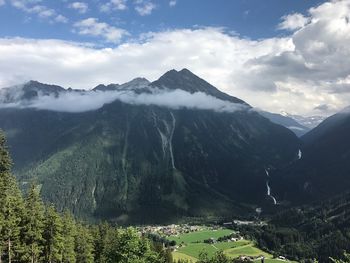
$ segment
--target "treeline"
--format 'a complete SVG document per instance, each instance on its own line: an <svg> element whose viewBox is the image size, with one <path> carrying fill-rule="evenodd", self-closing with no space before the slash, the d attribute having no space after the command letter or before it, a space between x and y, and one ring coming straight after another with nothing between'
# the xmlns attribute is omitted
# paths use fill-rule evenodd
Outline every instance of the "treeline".
<svg viewBox="0 0 350 263"><path fill-rule="evenodd" d="M11 173L11 160L5 145L4 135L0 131L0 262L33 263L43 262L48 263L88 263L92 262L107 263L127 262L138 263L161 263L172 262L171 253L159 243L152 242L147 238L141 236L132 228L122 229L114 227L106 223L90 226L76 221L70 212L58 213L53 205L45 206L42 201L38 190L33 184L25 196L23 196L14 177Z"/></svg>
<svg viewBox="0 0 350 263"><path fill-rule="evenodd" d="M276 255L282 255L299 262L314 262L314 258L321 262L333 262L331 258L345 259L344 255L344 251L350 251L350 195L347 194L341 198L334 199L321 204L307 207L288 209L277 214L270 219L269 224L261 227L253 226L243 226L236 228L248 238L255 240L259 247Z"/></svg>
<svg viewBox="0 0 350 263"><path fill-rule="evenodd" d="M255 262L247 258L240 258L232 259L226 256L223 252L224 251L218 251L211 257L209 257L207 253L201 253L197 262L195 263L252 263ZM186 260L179 260L175 263L193 263L193 262Z"/></svg>

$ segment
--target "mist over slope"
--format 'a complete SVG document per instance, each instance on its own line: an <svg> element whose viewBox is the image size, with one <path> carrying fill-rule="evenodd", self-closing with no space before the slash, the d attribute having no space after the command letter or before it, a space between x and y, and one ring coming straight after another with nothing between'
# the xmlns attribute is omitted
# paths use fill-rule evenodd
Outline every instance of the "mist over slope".
<svg viewBox="0 0 350 263"><path fill-rule="evenodd" d="M166 83L167 79L171 79L172 74L180 74L176 71L170 71L157 81L151 84L147 79L138 78L122 85L112 84L107 86L100 85L91 90L81 90L65 89L59 86L43 84L35 81L31 81L23 85L0 89L0 108L17 108L24 109L29 108L62 112L70 112L74 113L79 112L91 111L99 109L104 105L117 100L124 103L135 105L151 105L175 109L187 108L190 109L211 110L219 112L233 112L239 110L247 110L251 107L241 101L223 93L207 83L201 85L202 80L198 78L188 85L183 85L187 82L170 83ZM192 74L188 70L184 69L181 74L187 76Z"/></svg>

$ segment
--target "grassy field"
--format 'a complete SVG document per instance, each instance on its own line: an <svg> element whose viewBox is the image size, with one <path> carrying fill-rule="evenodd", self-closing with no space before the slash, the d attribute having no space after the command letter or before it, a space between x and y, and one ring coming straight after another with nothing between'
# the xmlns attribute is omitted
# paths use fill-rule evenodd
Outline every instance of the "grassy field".
<svg viewBox="0 0 350 263"><path fill-rule="evenodd" d="M181 260L179 259L191 261L191 262L195 262L198 260L195 258L190 256L183 253L178 252L174 252L172 253L173 259L174 261Z"/></svg>
<svg viewBox="0 0 350 263"><path fill-rule="evenodd" d="M175 240L178 244L185 243L185 244L198 242L202 242L207 239L211 238L215 238L216 239L224 236L229 235L234 231L227 229L223 229L219 230L206 230L195 232L179 235L181 236L173 236L168 239L171 240Z"/></svg>
<svg viewBox="0 0 350 263"><path fill-rule="evenodd" d="M209 244L202 242L205 240L211 238L217 238L229 235L234 231L227 229L222 229L220 230L205 230L169 237L169 240L175 240L179 246L181 244L184 246L179 248L176 252L173 252L173 256L174 260L183 259L189 260L192 262L196 262L200 254L200 253L204 252L208 254L208 256L213 256L216 252L221 250L224 251L224 254L231 258L236 258L242 255L250 256L254 257L262 255L266 258L264 263L268 263L285 262L277 259L272 259L272 255L269 254L261 250L254 245L254 243L248 240L242 240L234 242L220 242L213 244Z"/></svg>
<svg viewBox="0 0 350 263"><path fill-rule="evenodd" d="M252 256L254 257L262 255L266 258L271 258L271 255L265 252L254 246L254 244L250 243L249 244L225 250L224 249L224 254L232 258L236 258L242 255Z"/></svg>

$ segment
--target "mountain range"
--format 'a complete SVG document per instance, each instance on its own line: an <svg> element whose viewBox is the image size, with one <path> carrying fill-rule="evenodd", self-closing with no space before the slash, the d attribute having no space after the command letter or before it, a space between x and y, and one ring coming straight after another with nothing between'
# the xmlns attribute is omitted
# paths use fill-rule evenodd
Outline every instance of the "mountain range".
<svg viewBox="0 0 350 263"><path fill-rule="evenodd" d="M25 84L0 90L0 128L5 131L14 163L13 171L19 180L24 191L31 182L37 184L45 201L55 203L60 210L68 208L78 216L91 221L105 219L123 223L162 223L188 217L231 216L254 213L255 209L261 207L271 210L277 204L300 201L301 197L310 196L321 197L324 190L318 176L320 171L329 183L334 179L329 173L332 168L327 166L334 160L334 165L346 166L343 162L348 156L346 140L349 118L334 116L303 136L310 129L285 116L257 111L241 99L226 94L186 69L179 71L171 70L152 83L141 77L124 84L99 85L91 90L74 90L32 81ZM341 168L338 177L346 180L347 168ZM345 186L335 188L333 192L345 190ZM319 170L313 171L315 164ZM320 160L323 165L316 165Z"/></svg>

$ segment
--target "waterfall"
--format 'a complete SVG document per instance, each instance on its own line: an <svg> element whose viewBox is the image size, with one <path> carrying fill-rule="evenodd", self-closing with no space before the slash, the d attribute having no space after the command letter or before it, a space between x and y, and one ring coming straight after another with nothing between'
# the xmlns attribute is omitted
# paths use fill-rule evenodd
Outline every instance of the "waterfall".
<svg viewBox="0 0 350 263"><path fill-rule="evenodd" d="M96 208L97 204L95 196L96 185L95 183L92 189L92 195L93 203L93 207Z"/></svg>
<svg viewBox="0 0 350 263"><path fill-rule="evenodd" d="M176 169L175 164L173 151L172 142L176 124L176 120L172 112L170 112L172 119L171 123L169 123L165 120L162 120L163 123L165 127L165 133L164 131L163 133L157 124L156 118L155 121L155 125L160 135L161 139L163 153L163 157L165 157L167 150L169 150L170 160L171 158L171 164L173 169Z"/></svg>
<svg viewBox="0 0 350 263"><path fill-rule="evenodd" d="M265 174L266 172L267 177L269 177L269 173L267 169L265 169Z"/></svg>
<svg viewBox="0 0 350 263"><path fill-rule="evenodd" d="M302 157L302 152L299 148L298 155L298 159L299 161Z"/></svg>
<svg viewBox="0 0 350 263"><path fill-rule="evenodd" d="M166 149L168 145L168 139L164 133L163 134L157 125L157 129L160 135L162 144L163 156L164 157L165 157L166 151Z"/></svg>
<svg viewBox="0 0 350 263"><path fill-rule="evenodd" d="M267 189L267 195L270 196L271 194L271 189L269 185L269 184L268 180L266 183Z"/></svg>
<svg viewBox="0 0 350 263"><path fill-rule="evenodd" d="M266 181L267 193L267 194L273 201L275 206L276 204L277 206L277 202L276 198L271 195L271 189L269 185L269 181Z"/></svg>
<svg viewBox="0 0 350 263"><path fill-rule="evenodd" d="M175 166L173 151L172 142L173 136L175 129L176 124L176 120L172 112L170 112L170 113L172 117L172 129L170 135L169 142L170 158L171 156L172 168L175 169L176 169Z"/></svg>

